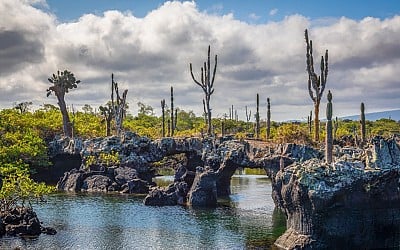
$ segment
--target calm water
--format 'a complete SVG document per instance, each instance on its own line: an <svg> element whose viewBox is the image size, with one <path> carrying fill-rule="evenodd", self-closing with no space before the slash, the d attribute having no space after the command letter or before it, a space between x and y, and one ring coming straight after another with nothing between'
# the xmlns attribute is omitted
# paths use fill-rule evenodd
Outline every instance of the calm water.
<svg viewBox="0 0 400 250"><path fill-rule="evenodd" d="M22 249L270 249L273 242L285 229L285 219L283 215L274 210L274 206L271 196L271 183L265 176L244 176L234 176L232 180L232 194L229 199L220 201L220 205L214 209L191 209L178 206L172 207L150 207L144 206L140 197L113 195L70 195L62 194L51 196L46 203L34 208L44 225L54 227L58 232L55 236L42 235L36 239L27 240L11 238L0 239L0 249L12 249L18 247Z"/></svg>

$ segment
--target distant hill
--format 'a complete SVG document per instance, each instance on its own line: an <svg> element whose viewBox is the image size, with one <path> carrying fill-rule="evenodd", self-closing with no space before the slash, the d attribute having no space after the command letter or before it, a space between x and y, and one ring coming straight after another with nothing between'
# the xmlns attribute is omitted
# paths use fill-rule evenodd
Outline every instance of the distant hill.
<svg viewBox="0 0 400 250"><path fill-rule="evenodd" d="M366 120L375 121L384 118L391 119L396 121L400 121L400 109L396 110L394 110L378 112L368 113L365 114L366 118ZM342 117L339 118L341 119L358 120L360 119L360 115L359 114L357 115Z"/></svg>

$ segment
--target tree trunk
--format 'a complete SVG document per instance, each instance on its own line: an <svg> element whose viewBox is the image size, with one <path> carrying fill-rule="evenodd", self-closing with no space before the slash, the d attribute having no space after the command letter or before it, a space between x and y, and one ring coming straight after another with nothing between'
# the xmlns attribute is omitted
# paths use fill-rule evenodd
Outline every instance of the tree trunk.
<svg viewBox="0 0 400 250"><path fill-rule="evenodd" d="M65 101L63 96L57 96L58 102L59 107L62 114L63 122L63 129L64 135L68 137L72 137L72 129L71 124L66 106Z"/></svg>
<svg viewBox="0 0 400 250"><path fill-rule="evenodd" d="M314 103L314 140L315 142L319 142L319 109L320 101L318 101Z"/></svg>

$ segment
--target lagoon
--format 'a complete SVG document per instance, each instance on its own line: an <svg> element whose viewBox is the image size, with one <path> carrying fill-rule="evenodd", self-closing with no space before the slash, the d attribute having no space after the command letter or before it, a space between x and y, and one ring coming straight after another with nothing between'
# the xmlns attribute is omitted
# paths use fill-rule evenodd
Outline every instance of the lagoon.
<svg viewBox="0 0 400 250"><path fill-rule="evenodd" d="M231 186L232 194L229 199L219 200L217 208L207 209L195 209L178 206L168 207L152 207L143 205L143 197L127 195L81 194L69 194L63 193L50 196L45 204L34 205L36 213L45 226L54 227L58 233L54 236L42 235L34 239L4 238L0 240L0 248L12 249L16 248L25 249L271 249L273 243L285 230L285 216L276 210L271 195L272 190L270 180L264 175L236 175L232 177ZM160 181L164 182L171 179L164 176Z"/></svg>

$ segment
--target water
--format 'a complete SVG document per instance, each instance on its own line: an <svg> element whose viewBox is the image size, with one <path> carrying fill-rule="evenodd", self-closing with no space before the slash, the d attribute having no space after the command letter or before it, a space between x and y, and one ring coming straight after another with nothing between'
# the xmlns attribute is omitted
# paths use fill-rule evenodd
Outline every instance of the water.
<svg viewBox="0 0 400 250"><path fill-rule="evenodd" d="M49 197L48 202L34 208L44 225L54 227L58 232L55 236L43 235L35 239L3 238L0 242L0 249L13 249L17 247L21 249L270 249L273 242L285 229L285 219L283 215L275 210L271 195L271 183L265 176L248 176L244 175L232 177L232 194L229 199L219 201L219 207L212 209L194 209L177 206L171 207L152 207L144 206L142 202L143 197L125 196L117 195L59 194Z"/></svg>

